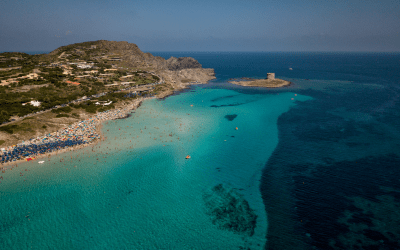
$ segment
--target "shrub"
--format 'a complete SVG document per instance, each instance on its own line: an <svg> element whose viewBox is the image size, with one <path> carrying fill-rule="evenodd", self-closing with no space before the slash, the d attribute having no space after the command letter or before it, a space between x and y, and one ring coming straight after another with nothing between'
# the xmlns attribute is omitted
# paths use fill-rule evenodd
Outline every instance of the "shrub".
<svg viewBox="0 0 400 250"><path fill-rule="evenodd" d="M61 112L68 113L72 111L71 107L65 106L67 107L57 108L59 109L54 109L53 108L52 113L55 113L60 114Z"/></svg>
<svg viewBox="0 0 400 250"><path fill-rule="evenodd" d="M10 134L13 134L14 130L16 130L18 127L18 125L8 125L0 127L0 131L2 131L6 132Z"/></svg>

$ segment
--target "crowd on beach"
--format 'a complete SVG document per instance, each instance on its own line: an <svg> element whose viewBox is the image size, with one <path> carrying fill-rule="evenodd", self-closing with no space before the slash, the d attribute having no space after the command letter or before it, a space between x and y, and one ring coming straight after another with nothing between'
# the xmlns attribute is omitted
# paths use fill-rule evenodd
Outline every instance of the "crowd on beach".
<svg viewBox="0 0 400 250"><path fill-rule="evenodd" d="M88 144L101 137L98 128L102 121L108 120L125 118L130 111L138 106L142 100L138 98L136 101L120 109L109 110L98 113L94 116L86 120L74 123L67 127L52 133L47 134L43 136L31 139L9 147L0 149L0 164L25 159L31 159L34 157L58 150L84 144Z"/></svg>

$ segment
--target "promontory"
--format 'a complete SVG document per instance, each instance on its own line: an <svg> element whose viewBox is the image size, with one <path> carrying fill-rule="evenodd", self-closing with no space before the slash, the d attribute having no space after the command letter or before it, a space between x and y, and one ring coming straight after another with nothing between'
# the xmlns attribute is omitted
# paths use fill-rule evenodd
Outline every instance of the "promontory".
<svg viewBox="0 0 400 250"><path fill-rule="evenodd" d="M13 145L30 145L41 138L41 145L48 142L42 138L50 138L52 143L58 140L66 127L86 120L102 117L101 120L124 116L131 109L137 107L141 101L147 98L163 98L191 84L200 84L205 83L215 78L213 69L205 69L195 58L187 57L165 59L151 54L142 52L136 44L120 41L113 41L99 40L62 46L47 54L30 55L25 53L15 52L0 52L0 151L9 152L15 149ZM73 135L86 142L92 141L95 136L91 135L92 131L87 131L87 135Z"/></svg>

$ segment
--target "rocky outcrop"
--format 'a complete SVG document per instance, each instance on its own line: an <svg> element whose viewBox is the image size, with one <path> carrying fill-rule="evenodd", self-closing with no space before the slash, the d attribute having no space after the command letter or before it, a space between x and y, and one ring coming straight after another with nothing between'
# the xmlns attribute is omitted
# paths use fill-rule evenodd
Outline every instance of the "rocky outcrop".
<svg viewBox="0 0 400 250"><path fill-rule="evenodd" d="M172 57L167 60L167 67L169 70L173 70L175 71L185 69L198 68L202 68L202 66L198 61L191 57L184 57L178 58Z"/></svg>
<svg viewBox="0 0 400 250"><path fill-rule="evenodd" d="M213 69L194 68L194 69L171 70L165 70L161 72L160 73L165 81L170 82L173 86L176 89L185 88L186 85L191 84L204 84L213 79L215 79L215 74Z"/></svg>

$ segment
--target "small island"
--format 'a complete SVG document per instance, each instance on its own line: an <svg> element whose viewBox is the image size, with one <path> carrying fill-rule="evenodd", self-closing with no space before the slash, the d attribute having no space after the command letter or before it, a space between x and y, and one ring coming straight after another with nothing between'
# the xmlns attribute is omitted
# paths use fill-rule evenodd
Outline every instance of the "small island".
<svg viewBox="0 0 400 250"><path fill-rule="evenodd" d="M265 79L242 78L238 79L231 79L227 82L234 84L243 86L258 87L275 88L288 86L292 83L291 82L284 80L275 78L275 73L267 73L267 78Z"/></svg>

